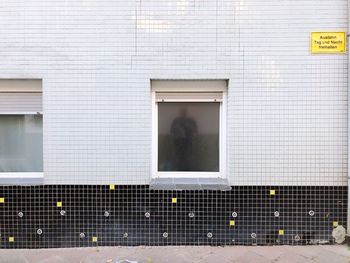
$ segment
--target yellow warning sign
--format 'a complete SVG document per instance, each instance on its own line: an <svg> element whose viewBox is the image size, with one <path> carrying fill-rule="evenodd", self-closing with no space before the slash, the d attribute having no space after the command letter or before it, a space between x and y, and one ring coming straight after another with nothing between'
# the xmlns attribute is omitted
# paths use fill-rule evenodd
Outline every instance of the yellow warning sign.
<svg viewBox="0 0 350 263"><path fill-rule="evenodd" d="M346 33L344 32L312 32L311 35L311 52L317 54L342 54L346 52Z"/></svg>

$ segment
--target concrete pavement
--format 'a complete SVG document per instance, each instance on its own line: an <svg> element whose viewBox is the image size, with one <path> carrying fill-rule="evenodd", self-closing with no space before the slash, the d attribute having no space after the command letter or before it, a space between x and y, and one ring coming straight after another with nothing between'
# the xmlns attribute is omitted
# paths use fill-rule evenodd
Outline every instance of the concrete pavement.
<svg viewBox="0 0 350 263"><path fill-rule="evenodd" d="M289 262L298 263L320 262L329 263L350 263L350 247L343 245L324 245L320 246L262 246L264 247L252 246L218 247L117 247L83 248L51 249L29 250L0 250L0 263L104 263L113 263L124 260L136 261L140 263L227 263L231 262L244 263L258 262L281 263Z"/></svg>

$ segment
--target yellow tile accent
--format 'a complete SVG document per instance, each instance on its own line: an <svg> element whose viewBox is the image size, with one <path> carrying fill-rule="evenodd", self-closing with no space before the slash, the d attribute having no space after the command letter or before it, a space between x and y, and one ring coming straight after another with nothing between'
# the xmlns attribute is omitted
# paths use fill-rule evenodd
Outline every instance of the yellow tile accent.
<svg viewBox="0 0 350 263"><path fill-rule="evenodd" d="M14 242L15 238L14 240L14 237L10 237L8 238L9 242Z"/></svg>
<svg viewBox="0 0 350 263"><path fill-rule="evenodd" d="M92 238L92 242L97 242L98 240L99 239L95 236L93 237Z"/></svg>
<svg viewBox="0 0 350 263"><path fill-rule="evenodd" d="M230 220L229 225L231 226L235 226L235 221L234 220Z"/></svg>
<svg viewBox="0 0 350 263"><path fill-rule="evenodd" d="M115 190L115 185L111 185L113 184L109 185L109 189L111 190Z"/></svg>
<svg viewBox="0 0 350 263"><path fill-rule="evenodd" d="M270 195L275 195L276 194L276 190L275 189L271 189L270 191Z"/></svg>
<svg viewBox="0 0 350 263"><path fill-rule="evenodd" d="M284 230L282 229L283 230L279 230L278 233L280 235L284 235Z"/></svg>
<svg viewBox="0 0 350 263"><path fill-rule="evenodd" d="M0 198L0 203L5 203L5 198Z"/></svg>
<svg viewBox="0 0 350 263"><path fill-rule="evenodd" d="M57 207L62 207L62 202L58 201L60 202L57 202L57 205L56 203Z"/></svg>
<svg viewBox="0 0 350 263"><path fill-rule="evenodd" d="M172 198L172 203L177 203L177 198Z"/></svg>
<svg viewBox="0 0 350 263"><path fill-rule="evenodd" d="M336 227L340 224L336 221L333 222L333 227Z"/></svg>

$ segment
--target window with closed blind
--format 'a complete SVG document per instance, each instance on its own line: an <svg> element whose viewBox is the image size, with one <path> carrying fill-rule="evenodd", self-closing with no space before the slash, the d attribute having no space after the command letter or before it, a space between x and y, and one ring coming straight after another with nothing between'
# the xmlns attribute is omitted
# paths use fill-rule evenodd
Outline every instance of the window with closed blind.
<svg viewBox="0 0 350 263"><path fill-rule="evenodd" d="M20 184L28 184L40 182L43 176L43 129L42 106L42 81L38 80L0 79L0 184L9 184L13 183Z"/></svg>
<svg viewBox="0 0 350 263"><path fill-rule="evenodd" d="M151 86L153 97L153 126L152 167L152 178L226 178L226 173L225 139L226 122L225 118L226 114L225 103L227 84L227 80L151 80Z"/></svg>

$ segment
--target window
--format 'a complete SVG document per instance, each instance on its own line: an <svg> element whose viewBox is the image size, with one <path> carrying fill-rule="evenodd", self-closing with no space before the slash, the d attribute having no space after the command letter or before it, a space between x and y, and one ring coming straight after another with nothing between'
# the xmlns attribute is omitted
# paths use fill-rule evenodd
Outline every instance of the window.
<svg viewBox="0 0 350 263"><path fill-rule="evenodd" d="M153 106L153 129L152 178L225 178L226 165L225 160L225 102L227 85L227 81L223 80L191 81L172 81L152 80Z"/></svg>
<svg viewBox="0 0 350 263"><path fill-rule="evenodd" d="M0 183L5 184L9 183L24 184L28 184L37 183L42 180L43 174L43 130L42 107L42 87L41 80L16 80L2 79L0 82Z"/></svg>

